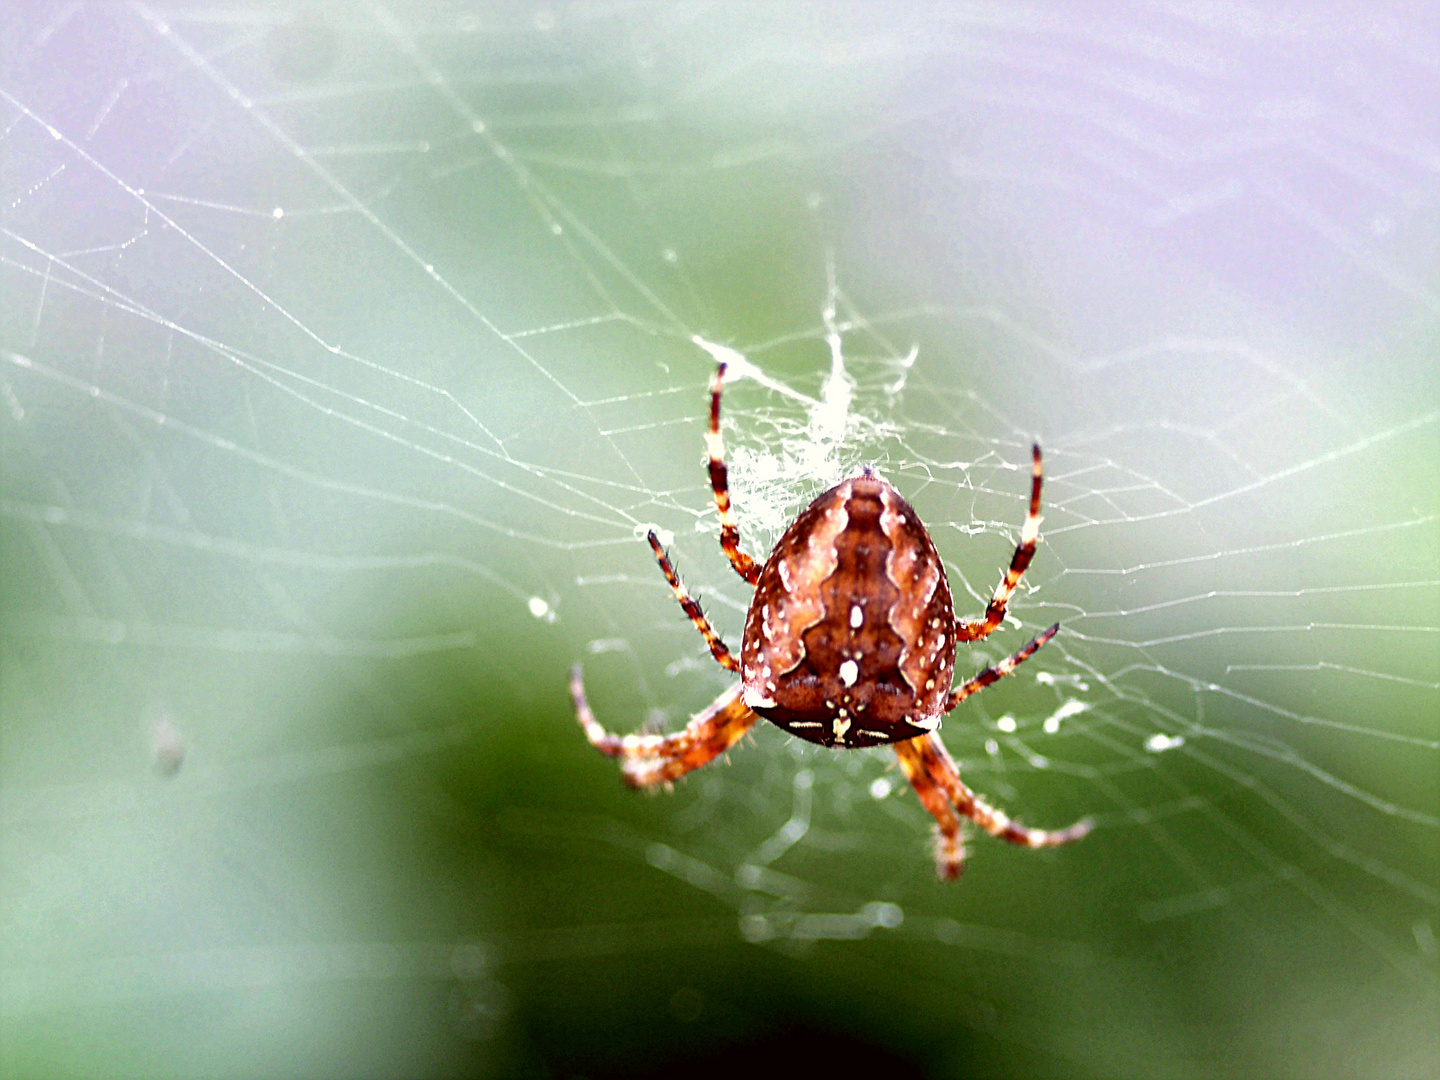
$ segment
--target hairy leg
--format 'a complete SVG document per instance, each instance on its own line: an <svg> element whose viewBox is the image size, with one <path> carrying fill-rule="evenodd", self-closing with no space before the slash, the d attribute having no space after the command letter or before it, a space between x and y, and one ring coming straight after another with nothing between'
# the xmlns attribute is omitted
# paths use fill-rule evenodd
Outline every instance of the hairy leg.
<svg viewBox="0 0 1440 1080"><path fill-rule="evenodd" d="M914 745L919 739L894 744L901 769L919 797L922 805L937 821L936 851L937 873L942 880L954 880L963 871L964 857L963 839L960 834L960 820L950 804L948 795L928 772L923 754Z"/></svg>
<svg viewBox="0 0 1440 1080"><path fill-rule="evenodd" d="M689 772L706 764L733 746L759 719L744 703L738 683L690 721L686 728L668 735L635 734L620 736L606 731L595 718L585 695L581 668L577 665L571 670L570 689L579 722L591 744L604 754L622 759L622 776L627 785L638 788L669 784Z"/></svg>
<svg viewBox="0 0 1440 1080"><path fill-rule="evenodd" d="M956 640L963 643L982 639L995 630L1004 620L1010 600L1035 553L1042 519L1039 512L1042 481L1041 451L1038 444L1032 446L1032 480L1029 508L1021 533L1021 537L1004 578L993 594L983 617L977 620L956 620Z"/></svg>
<svg viewBox="0 0 1440 1080"><path fill-rule="evenodd" d="M959 874L959 865L948 872L943 843L954 816L949 807L979 825L992 835L1018 845L1033 848L1057 846L1077 840L1088 834L1094 825L1088 818L1060 830L1030 829L1013 822L1006 814L988 805L961 781L956 764L936 734L929 734L894 745L903 769L915 788L923 803L940 824L942 848L939 870L942 877L953 877ZM948 803L937 813L931 788L938 788L945 796Z"/></svg>
<svg viewBox="0 0 1440 1080"><path fill-rule="evenodd" d="M723 551L737 573L752 586L758 581L761 569L754 559L740 548L738 524L731 503L728 488L728 474L723 441L720 431L720 408L723 380L726 366L722 361L711 381L711 398L709 422L706 437L709 476L721 526L720 543Z"/></svg>
<svg viewBox="0 0 1440 1080"><path fill-rule="evenodd" d="M986 668L960 686L952 689L947 699L945 712L951 711L961 702L973 694L997 681L1010 673L1052 639L1059 630L1058 622L1009 657L990 667Z"/></svg>
<svg viewBox="0 0 1440 1080"><path fill-rule="evenodd" d="M703 636L715 660L728 670L738 673L741 666L717 634L695 600L689 595L654 532L649 531L647 538L662 571L680 605Z"/></svg>

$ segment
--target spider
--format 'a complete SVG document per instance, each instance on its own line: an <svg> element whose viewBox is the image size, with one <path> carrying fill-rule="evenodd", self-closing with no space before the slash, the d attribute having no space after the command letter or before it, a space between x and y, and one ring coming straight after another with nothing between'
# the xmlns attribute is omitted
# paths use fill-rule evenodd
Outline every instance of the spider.
<svg viewBox="0 0 1440 1080"><path fill-rule="evenodd" d="M742 550L731 500L719 417L725 364L721 362L711 383L707 445L709 475L720 523L720 546L734 569L755 591L747 616L739 659L728 649L685 588L653 530L647 539L673 593L720 665L741 678L678 733L616 736L600 726L586 700L580 666L571 671L570 689L579 722L591 744L607 756L621 758L624 782L635 788L665 786L727 751L762 716L801 739L839 749L893 744L903 773L938 826L937 873L945 881L959 876L965 859L959 816L969 818L992 835L1024 847L1050 847L1078 840L1092 829L1088 818L1056 832L1025 828L987 804L964 784L937 731L943 716L967 698L1010 673L1056 635L1057 623L1007 658L952 688L957 643L982 640L1002 624L1011 598L1034 555L1039 534L1042 467L1039 445L1033 447L1029 510L1008 569L980 618L957 620L942 563L925 525L895 488L868 468L822 494L787 528L763 566Z"/></svg>

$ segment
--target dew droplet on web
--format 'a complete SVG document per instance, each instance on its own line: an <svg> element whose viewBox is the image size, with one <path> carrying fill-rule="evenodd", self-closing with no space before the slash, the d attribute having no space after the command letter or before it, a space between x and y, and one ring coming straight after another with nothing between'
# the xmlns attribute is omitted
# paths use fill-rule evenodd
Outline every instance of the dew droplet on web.
<svg viewBox="0 0 1440 1080"><path fill-rule="evenodd" d="M1064 703L1049 717L1043 722L1043 730L1050 735L1058 732L1062 721L1072 716L1088 711L1089 707L1087 703L1072 699Z"/></svg>

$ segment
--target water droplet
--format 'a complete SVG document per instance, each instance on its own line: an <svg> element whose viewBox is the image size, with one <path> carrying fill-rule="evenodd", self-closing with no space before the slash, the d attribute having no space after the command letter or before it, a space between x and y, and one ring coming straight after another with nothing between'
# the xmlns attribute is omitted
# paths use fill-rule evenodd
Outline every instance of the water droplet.
<svg viewBox="0 0 1440 1080"><path fill-rule="evenodd" d="M1162 733L1158 733L1149 737L1145 742L1145 748L1152 753L1158 753L1177 748L1184 745L1185 741L1184 737L1179 735L1171 736Z"/></svg>

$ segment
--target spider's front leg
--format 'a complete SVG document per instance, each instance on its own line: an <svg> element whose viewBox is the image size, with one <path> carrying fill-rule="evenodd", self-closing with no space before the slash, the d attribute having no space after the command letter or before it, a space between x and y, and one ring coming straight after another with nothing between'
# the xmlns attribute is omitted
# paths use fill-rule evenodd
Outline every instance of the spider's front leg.
<svg viewBox="0 0 1440 1080"><path fill-rule="evenodd" d="M1091 831L1093 823L1086 818L1062 830L1030 829L1015 823L1003 812L988 805L961 781L956 764L938 737L932 733L894 745L902 769L939 825L942 840L936 869L944 880L959 876L964 849L958 847L958 829L955 839L955 855L950 854L951 837L955 816L950 807L979 825L992 835L1021 846L1034 848L1058 846L1080 839ZM937 789L945 794L945 799L938 813L933 793Z"/></svg>
<svg viewBox="0 0 1440 1080"><path fill-rule="evenodd" d="M953 688L948 696L944 711L948 713L968 697L1003 678L1051 640L1060 629L1057 622L1015 653L996 664L986 668L960 686Z"/></svg>
<svg viewBox="0 0 1440 1080"><path fill-rule="evenodd" d="M747 583L754 585L759 581L761 566L740 548L738 523L733 510L728 489L728 470L720 427L720 406L726 363L720 362L712 379L710 412L706 438L709 477L721 527L720 542L723 551L734 569Z"/></svg>
<svg viewBox="0 0 1440 1080"><path fill-rule="evenodd" d="M1032 480L1028 512L1022 528L1020 540L1004 577L992 596L984 615L978 620L956 620L956 642L961 643L983 639L1000 626L1005 617L1009 602L1035 554L1042 519L1039 512L1043 476L1041 452L1037 443L1032 448Z"/></svg>
<svg viewBox="0 0 1440 1080"><path fill-rule="evenodd" d="M668 785L685 774L708 763L734 745L759 719L745 704L742 695L742 684L738 683L692 719L683 730L667 735L634 734L619 736L606 731L595 718L585 694L581 667L577 665L571 669L570 690L579 722L591 744L605 755L622 759L622 776L627 785L638 788Z"/></svg>
<svg viewBox="0 0 1440 1080"><path fill-rule="evenodd" d="M652 529L646 536L658 563L678 602L704 638L715 660L728 670L738 673L741 666L712 627L696 601L689 595L655 533Z"/></svg>

